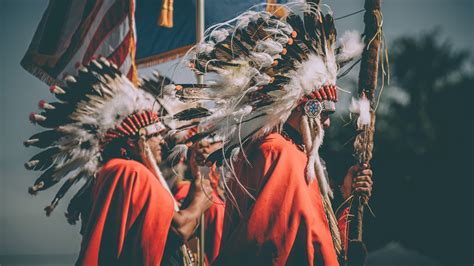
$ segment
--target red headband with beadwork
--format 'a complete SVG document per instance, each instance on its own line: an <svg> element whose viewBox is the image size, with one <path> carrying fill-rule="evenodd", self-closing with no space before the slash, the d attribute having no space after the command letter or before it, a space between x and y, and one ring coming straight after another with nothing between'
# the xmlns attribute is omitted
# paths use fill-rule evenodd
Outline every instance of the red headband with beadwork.
<svg viewBox="0 0 474 266"><path fill-rule="evenodd" d="M165 126L161 123L157 113L148 110L136 113L135 113L126 117L121 123L114 128L108 130L101 142L103 145L110 142L115 139L120 138L132 136L139 134L140 130L145 129L145 134L148 135L159 133L164 130L165 130Z"/></svg>

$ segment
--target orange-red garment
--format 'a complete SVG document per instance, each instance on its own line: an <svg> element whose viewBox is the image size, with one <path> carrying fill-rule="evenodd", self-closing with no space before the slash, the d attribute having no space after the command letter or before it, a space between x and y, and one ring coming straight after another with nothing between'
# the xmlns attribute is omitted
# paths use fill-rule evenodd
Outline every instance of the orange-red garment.
<svg viewBox="0 0 474 266"><path fill-rule="evenodd" d="M349 210L350 212L349 206L346 206L339 211L339 213L336 213L338 221L338 226L340 233L341 241L344 248L345 254L346 257L347 255L348 245L349 239L348 235L349 231L348 232L349 227L348 224Z"/></svg>
<svg viewBox="0 0 474 266"><path fill-rule="evenodd" d="M83 265L160 265L163 255L174 211L173 200L171 196L152 173L143 165L133 160L113 159L104 165L98 174L96 181L93 187L92 198L93 204L83 237L80 255L76 264Z"/></svg>
<svg viewBox="0 0 474 266"><path fill-rule="evenodd" d="M213 189L213 200L214 204L205 212L205 247L206 261L208 265L212 265L217 257L219 253L220 245L222 236L223 224L224 222L225 204ZM187 181L178 182L175 186L175 193L174 193L176 201L181 201L185 199L189 192L191 186L191 182Z"/></svg>
<svg viewBox="0 0 474 266"><path fill-rule="evenodd" d="M317 182L307 183L305 177L305 171L307 160L306 154L297 148L295 144L277 133L272 133L259 142L250 145L245 152L250 165L243 159L236 163L237 176L241 183L253 196L255 200L250 197L235 181L230 184L230 189L236 201L238 209L230 203L226 204L226 214L224 224L224 232L220 255L217 260L217 265L339 265L323 207L322 200Z"/></svg>

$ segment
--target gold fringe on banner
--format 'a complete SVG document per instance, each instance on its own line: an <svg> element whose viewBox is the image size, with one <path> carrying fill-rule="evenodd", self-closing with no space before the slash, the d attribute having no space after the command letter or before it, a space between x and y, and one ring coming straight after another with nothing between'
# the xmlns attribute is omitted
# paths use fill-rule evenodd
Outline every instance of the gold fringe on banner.
<svg viewBox="0 0 474 266"><path fill-rule="evenodd" d="M266 11L272 14L277 17L282 18L280 17L285 17L287 14L288 13L285 7L284 7L279 4L277 4L277 0L267 0L266 4Z"/></svg>
<svg viewBox="0 0 474 266"><path fill-rule="evenodd" d="M158 25L164 27L168 28L172 28L173 26L173 13L174 7L173 9L174 1L175 0L163 0L161 9L161 13L159 18Z"/></svg>
<svg viewBox="0 0 474 266"><path fill-rule="evenodd" d="M133 30L132 32L131 30L131 37L130 35L131 40L130 42L129 53L131 57L132 64L131 68L132 72L132 75L131 80L134 85L138 85L139 79L139 78L136 61L135 59L136 53L136 37ZM134 25L134 16L133 14L129 16L129 21L130 25ZM129 73L125 73L126 75Z"/></svg>

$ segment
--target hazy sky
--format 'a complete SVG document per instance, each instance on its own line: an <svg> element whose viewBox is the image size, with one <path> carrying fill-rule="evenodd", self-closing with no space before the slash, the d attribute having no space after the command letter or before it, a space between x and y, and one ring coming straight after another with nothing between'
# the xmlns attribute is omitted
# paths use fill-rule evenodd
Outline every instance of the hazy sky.
<svg viewBox="0 0 474 266"><path fill-rule="evenodd" d="M79 226L69 226L63 216L69 197L64 198L51 217L45 217L43 209L53 197L56 189L44 192L35 197L27 195L27 187L31 185L37 176L23 168L23 163L35 153L34 148L26 149L21 142L39 130L28 122L28 113L37 110L37 104L40 99L53 100L46 85L22 69L19 63L30 42L41 16L47 5L47 0L0 0L0 71L0 188L0 255L31 254L76 254L80 244ZM403 34L416 35L439 26L442 30L439 38L449 39L454 47L468 49L474 53L472 26L473 27L474 0L383 0L384 28L388 42ZM336 17L361 9L363 5L363 0L334 0L325 2L332 6ZM362 13L350 18L336 21L339 32L349 29L362 30ZM192 81L193 76L184 71L178 71L172 76L177 82ZM157 67L162 73L170 75L174 72L166 72L173 63L168 63Z"/></svg>

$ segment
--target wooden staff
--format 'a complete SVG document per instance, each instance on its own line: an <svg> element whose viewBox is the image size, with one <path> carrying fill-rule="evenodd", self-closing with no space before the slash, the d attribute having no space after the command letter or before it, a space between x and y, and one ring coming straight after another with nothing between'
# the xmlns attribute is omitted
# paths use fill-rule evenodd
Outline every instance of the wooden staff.
<svg viewBox="0 0 474 266"><path fill-rule="evenodd" d="M365 10L364 21L365 25L364 34L365 36L364 40L366 47L363 52L361 62L358 86L359 97L370 101L370 123L363 125L358 128L358 134L354 142L354 150L361 170L364 166L369 166L372 158L373 144L373 139L375 127L375 92L377 85L377 81L379 62L380 48L382 40L382 30L381 25L382 21L381 8L381 0L365 0ZM349 225L348 265L366 265L367 250L363 241L363 221L364 207L367 203L367 199L357 193L353 193L354 199L351 204L351 217Z"/></svg>
<svg viewBox="0 0 474 266"><path fill-rule="evenodd" d="M205 3L204 0L197 0L196 3L196 43L200 43L204 38L204 33L205 25L204 18L205 20L204 13L204 7ZM205 254L204 250L205 246L205 224L204 226L205 219L204 214L201 214L200 221L200 229L199 246L199 250L198 254L199 258L199 264L197 265L204 266L205 264ZM197 75L197 84L204 84L204 79L203 75Z"/></svg>

